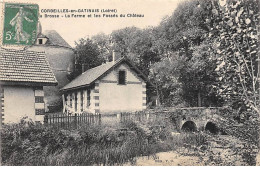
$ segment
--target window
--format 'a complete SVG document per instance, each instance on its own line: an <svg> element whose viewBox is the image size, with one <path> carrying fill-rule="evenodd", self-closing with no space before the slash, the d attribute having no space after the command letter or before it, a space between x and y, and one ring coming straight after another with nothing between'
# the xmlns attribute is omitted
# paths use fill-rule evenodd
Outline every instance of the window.
<svg viewBox="0 0 260 169"><path fill-rule="evenodd" d="M77 95L77 91L74 95L75 101L75 110L77 113L78 108L77 110L77 102L78 100Z"/></svg>
<svg viewBox="0 0 260 169"><path fill-rule="evenodd" d="M38 39L38 43L41 44L43 44L43 39Z"/></svg>
<svg viewBox="0 0 260 169"><path fill-rule="evenodd" d="M118 84L123 85L127 84L126 83L126 72L122 70L120 70L118 76Z"/></svg>

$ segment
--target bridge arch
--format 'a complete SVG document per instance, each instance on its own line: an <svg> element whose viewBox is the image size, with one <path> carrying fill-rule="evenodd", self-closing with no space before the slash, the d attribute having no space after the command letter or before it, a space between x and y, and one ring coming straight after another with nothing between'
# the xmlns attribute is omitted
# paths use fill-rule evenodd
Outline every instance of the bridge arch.
<svg viewBox="0 0 260 169"><path fill-rule="evenodd" d="M187 121L182 125L181 130L187 132L193 132L197 131L197 127L195 123L192 121Z"/></svg>
<svg viewBox="0 0 260 169"><path fill-rule="evenodd" d="M210 121L206 123L205 127L205 131L207 131L213 134L218 134L219 133L219 129L217 125L213 122Z"/></svg>

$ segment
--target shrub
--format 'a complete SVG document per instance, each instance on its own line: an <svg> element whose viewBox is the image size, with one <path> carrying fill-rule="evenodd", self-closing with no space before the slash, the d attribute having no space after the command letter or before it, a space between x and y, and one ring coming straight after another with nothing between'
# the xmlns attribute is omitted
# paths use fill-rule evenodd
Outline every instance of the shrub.
<svg viewBox="0 0 260 169"><path fill-rule="evenodd" d="M3 165L119 165L132 160L135 156L150 155L159 151L160 151L160 146L158 138L164 135L163 131L158 132L144 125L129 121L116 128L104 125L89 126L81 126L79 129L70 131L66 130L57 130L52 127L47 127L39 124L37 125L31 122L22 122L18 124L8 125L3 125L2 136L2 159ZM121 131L117 128L126 128L128 131Z"/></svg>
<svg viewBox="0 0 260 169"><path fill-rule="evenodd" d="M158 125L154 126L150 124L146 124L139 122L127 121L116 127L112 127L108 125L82 125L76 130L57 130L52 127L48 127L41 125L37 125L33 123L27 123L23 122L19 124L11 125L5 125L2 131L3 147L2 151L3 161L2 159L3 165L86 165L121 165L127 162L133 163L135 157L142 156L151 156L158 152L173 150L176 150L180 147L192 148L193 149L207 143L206 136L202 133L182 133L178 135L172 135L172 127L169 125Z"/></svg>

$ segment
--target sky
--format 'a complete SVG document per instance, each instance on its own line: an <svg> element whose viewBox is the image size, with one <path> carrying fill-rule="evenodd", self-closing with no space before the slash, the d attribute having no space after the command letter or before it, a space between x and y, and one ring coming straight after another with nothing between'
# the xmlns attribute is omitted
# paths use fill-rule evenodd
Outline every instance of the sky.
<svg viewBox="0 0 260 169"><path fill-rule="evenodd" d="M23 3L37 3L39 7L40 14L44 16L40 20L42 27L43 32L46 30L56 30L71 46L75 46L75 41L81 38L90 37L97 34L102 32L106 34L110 34L114 30L134 26L140 28L145 28L149 26L156 26L161 22L162 18L168 15L171 15L178 4L182 0L16 0L16 2ZM60 13L44 13L44 9L70 9L74 10L83 9L99 9L100 12L103 9L115 9L118 11L115 13L106 13L107 14L117 14L118 16L121 14L140 14L145 16L137 18L136 17L112 18L103 17L97 18L93 17L93 12L91 18L72 18L74 17L67 18L64 14L60 14L60 18L55 18L45 17L44 14L53 15ZM92 13L77 13L83 15L83 14L87 15ZM94 13L103 15L104 13L98 12ZM7 2L10 0L0 0L1 1Z"/></svg>

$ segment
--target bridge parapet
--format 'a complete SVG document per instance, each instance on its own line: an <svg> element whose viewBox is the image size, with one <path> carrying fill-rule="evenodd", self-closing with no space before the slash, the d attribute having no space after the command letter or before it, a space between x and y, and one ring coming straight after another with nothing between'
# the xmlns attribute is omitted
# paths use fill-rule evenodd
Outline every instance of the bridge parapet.
<svg viewBox="0 0 260 169"><path fill-rule="evenodd" d="M190 128L192 130L197 131L201 131L205 130L206 126L209 122L217 126L219 118L220 118L219 113L221 109L225 109L225 107L189 107L185 108L171 108L169 111L171 115L171 117L176 126L179 131L186 127Z"/></svg>

